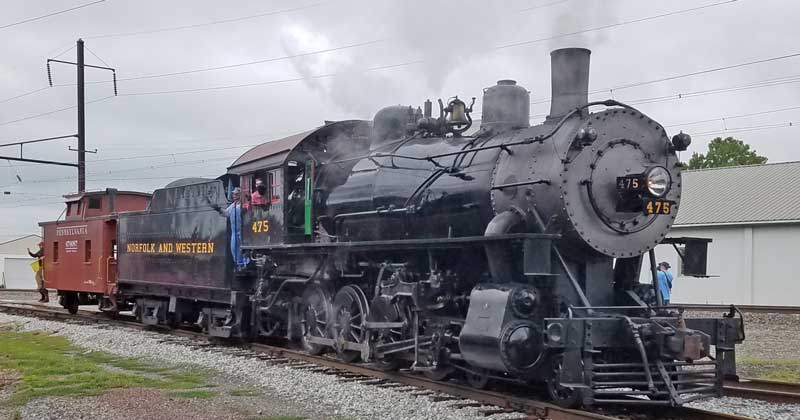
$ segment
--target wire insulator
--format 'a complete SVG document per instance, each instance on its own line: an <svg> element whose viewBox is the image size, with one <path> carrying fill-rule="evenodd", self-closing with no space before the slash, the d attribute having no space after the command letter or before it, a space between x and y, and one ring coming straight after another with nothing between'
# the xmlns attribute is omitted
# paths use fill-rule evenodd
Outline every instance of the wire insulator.
<svg viewBox="0 0 800 420"><path fill-rule="evenodd" d="M46 64L47 69L47 73L49 84L50 87L54 86L53 85L51 72L50 61L49 59Z"/></svg>
<svg viewBox="0 0 800 420"><path fill-rule="evenodd" d="M117 82L116 73L113 69L112 71L113 86L114 92L114 96L117 96L118 92L117 87Z"/></svg>

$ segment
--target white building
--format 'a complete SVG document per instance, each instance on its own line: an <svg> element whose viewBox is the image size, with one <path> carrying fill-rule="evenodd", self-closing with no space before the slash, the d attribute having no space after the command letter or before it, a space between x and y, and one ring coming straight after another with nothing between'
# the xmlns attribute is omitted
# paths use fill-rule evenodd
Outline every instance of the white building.
<svg viewBox="0 0 800 420"><path fill-rule="evenodd" d="M672 246L661 245L656 248L656 258L660 261L669 261L676 279L673 283L672 302L679 303L785 305L800 306L800 179L800 162L781 163L686 171L682 175L682 196L676 222L669 236L678 237L704 237L713 239L708 248L708 274L715 277L699 278L682 276L679 258ZM649 264L645 260L643 271L649 270Z"/></svg>
<svg viewBox="0 0 800 420"><path fill-rule="evenodd" d="M38 248L38 244L42 238L36 234L23 237L0 243L0 287L11 289L36 289L35 275L30 265L34 260L27 254L27 248L35 252Z"/></svg>

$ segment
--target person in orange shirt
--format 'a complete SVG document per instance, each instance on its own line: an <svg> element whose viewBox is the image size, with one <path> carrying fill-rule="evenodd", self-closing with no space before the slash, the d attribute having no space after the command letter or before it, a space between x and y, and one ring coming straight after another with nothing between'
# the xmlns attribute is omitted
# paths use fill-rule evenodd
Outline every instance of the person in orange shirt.
<svg viewBox="0 0 800 420"><path fill-rule="evenodd" d="M266 186L260 178L255 179L255 191L252 192L251 197L251 204L254 206L258 205L262 205L262 206L267 204L266 194L267 190L266 191Z"/></svg>

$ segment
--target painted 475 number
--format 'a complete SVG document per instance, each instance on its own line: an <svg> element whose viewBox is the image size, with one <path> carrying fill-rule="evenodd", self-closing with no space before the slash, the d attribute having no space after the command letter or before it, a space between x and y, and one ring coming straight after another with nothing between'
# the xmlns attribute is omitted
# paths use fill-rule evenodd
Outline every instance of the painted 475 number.
<svg viewBox="0 0 800 420"><path fill-rule="evenodd" d="M268 220L258 220L253 222L252 227L252 231L255 233L267 233L269 230L269 225Z"/></svg>

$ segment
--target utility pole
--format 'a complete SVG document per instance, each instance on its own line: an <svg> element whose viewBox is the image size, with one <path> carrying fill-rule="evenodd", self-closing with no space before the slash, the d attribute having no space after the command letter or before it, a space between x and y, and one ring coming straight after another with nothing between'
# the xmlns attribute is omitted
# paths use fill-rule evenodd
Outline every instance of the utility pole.
<svg viewBox="0 0 800 420"><path fill-rule="evenodd" d="M85 132L85 84L84 71L86 67L112 71L112 78L114 95L117 95L116 73L114 68L85 64L84 57L84 43L83 39L77 39L77 61L73 62L54 59L47 59L47 73L50 87L53 87L52 74L50 64L52 62L73 65L77 67L77 134L73 134L32 140L26 140L4 144L0 144L0 147L19 146L19 157L13 156L0 156L0 160L28 162L41 164L77 167L78 171L78 192L82 193L86 191L85 162L86 153L96 153L98 150L86 151ZM23 146L27 144L45 142L77 137L78 149L67 148L71 151L76 151L78 155L77 164L69 162L34 159L23 157Z"/></svg>
<svg viewBox="0 0 800 420"><path fill-rule="evenodd" d="M54 59L47 59L47 69L50 86L53 86L50 64L52 62L72 65L76 65L77 73L77 135L78 149L69 149L78 152L77 164L78 172L78 192L83 193L86 189L85 168L86 144L85 121L85 67L106 70L112 71L114 95L117 95L116 73L114 68L85 64L84 55L84 41L79 38L76 44L77 56L76 62L71 62ZM88 152L95 154L97 150Z"/></svg>
<svg viewBox="0 0 800 420"><path fill-rule="evenodd" d="M86 191L85 180L85 155L86 151L85 146L85 98L84 59L84 42L80 37L77 41L77 110L78 162L78 192L82 193Z"/></svg>

